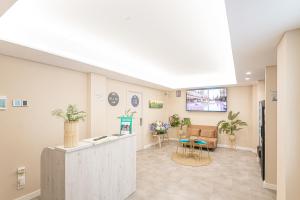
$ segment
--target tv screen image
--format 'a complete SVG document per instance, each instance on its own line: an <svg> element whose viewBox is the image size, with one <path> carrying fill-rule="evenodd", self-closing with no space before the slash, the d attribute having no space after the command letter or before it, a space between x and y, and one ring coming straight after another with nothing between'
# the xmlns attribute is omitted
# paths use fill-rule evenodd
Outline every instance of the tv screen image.
<svg viewBox="0 0 300 200"><path fill-rule="evenodd" d="M210 89L200 89L188 90L186 93L186 110L189 111L198 111L219 112L226 112L227 110L227 93L226 88L214 88Z"/></svg>

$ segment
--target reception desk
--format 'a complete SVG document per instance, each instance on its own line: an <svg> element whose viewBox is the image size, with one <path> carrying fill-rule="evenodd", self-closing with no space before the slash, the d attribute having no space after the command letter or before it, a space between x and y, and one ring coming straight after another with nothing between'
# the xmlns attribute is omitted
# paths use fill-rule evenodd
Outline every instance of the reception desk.
<svg viewBox="0 0 300 200"><path fill-rule="evenodd" d="M120 200L125 199L136 190L136 136L132 134L121 136L112 136L96 141L90 139L82 141L78 147L72 148L65 148L61 147L47 148L42 152L41 161L41 200Z"/></svg>

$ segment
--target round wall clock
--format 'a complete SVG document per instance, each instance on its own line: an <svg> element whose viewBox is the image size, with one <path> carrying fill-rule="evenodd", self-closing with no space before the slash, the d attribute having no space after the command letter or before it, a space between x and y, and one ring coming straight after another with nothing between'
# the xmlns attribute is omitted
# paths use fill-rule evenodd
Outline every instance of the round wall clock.
<svg viewBox="0 0 300 200"><path fill-rule="evenodd" d="M137 107L139 104L139 97L137 95L133 95L131 98L131 103L133 107Z"/></svg>
<svg viewBox="0 0 300 200"><path fill-rule="evenodd" d="M112 92L110 93L109 93L108 97L108 101L111 106L116 106L119 102L119 96L116 92Z"/></svg>

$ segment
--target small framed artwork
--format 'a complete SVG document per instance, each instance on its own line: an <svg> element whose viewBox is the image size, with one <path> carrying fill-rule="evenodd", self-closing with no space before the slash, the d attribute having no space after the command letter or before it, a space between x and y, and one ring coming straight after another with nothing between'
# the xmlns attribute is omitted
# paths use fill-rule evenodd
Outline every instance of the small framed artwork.
<svg viewBox="0 0 300 200"><path fill-rule="evenodd" d="M7 97L5 96L0 96L0 110L6 110L7 108Z"/></svg>
<svg viewBox="0 0 300 200"><path fill-rule="evenodd" d="M14 99L12 102L12 106L15 107L22 107L23 105L23 100L19 99Z"/></svg>
<svg viewBox="0 0 300 200"><path fill-rule="evenodd" d="M181 97L181 90L176 90L176 97Z"/></svg>
<svg viewBox="0 0 300 200"><path fill-rule="evenodd" d="M161 101L153 100L149 100L149 108L154 108L159 109L163 108L163 102Z"/></svg>
<svg viewBox="0 0 300 200"><path fill-rule="evenodd" d="M23 107L27 107L28 105L28 100L22 100L22 105Z"/></svg>
<svg viewBox="0 0 300 200"><path fill-rule="evenodd" d="M277 91L271 91L271 100L275 102L277 101Z"/></svg>

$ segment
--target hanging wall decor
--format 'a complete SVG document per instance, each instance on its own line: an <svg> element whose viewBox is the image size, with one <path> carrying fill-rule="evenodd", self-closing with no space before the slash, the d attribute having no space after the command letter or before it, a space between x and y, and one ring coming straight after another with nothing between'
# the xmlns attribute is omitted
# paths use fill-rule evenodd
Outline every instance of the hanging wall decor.
<svg viewBox="0 0 300 200"><path fill-rule="evenodd" d="M0 110L6 110L7 108L7 97L5 96L0 96Z"/></svg>
<svg viewBox="0 0 300 200"><path fill-rule="evenodd" d="M131 103L133 107L137 107L139 104L139 97L137 95L133 95L131 98Z"/></svg>
<svg viewBox="0 0 300 200"><path fill-rule="evenodd" d="M181 97L181 90L176 90L176 97Z"/></svg>
<svg viewBox="0 0 300 200"><path fill-rule="evenodd" d="M149 100L149 108L154 108L158 109L163 108L163 102L161 101L153 100Z"/></svg>
<svg viewBox="0 0 300 200"><path fill-rule="evenodd" d="M109 93L108 97L108 101L111 106L115 106L118 105L119 101L119 96L116 92L113 92Z"/></svg>

